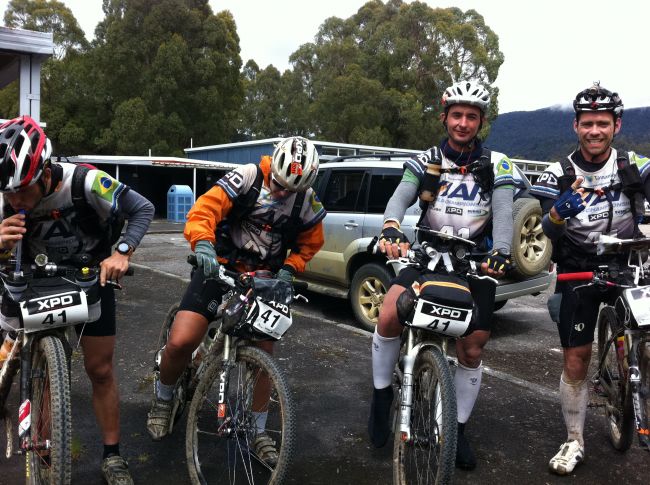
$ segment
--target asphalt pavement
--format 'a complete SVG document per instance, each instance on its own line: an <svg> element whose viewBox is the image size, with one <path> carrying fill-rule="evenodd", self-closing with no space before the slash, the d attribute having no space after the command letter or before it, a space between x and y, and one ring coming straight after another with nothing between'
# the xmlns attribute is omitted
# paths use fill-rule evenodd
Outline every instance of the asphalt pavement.
<svg viewBox="0 0 650 485"><path fill-rule="evenodd" d="M586 461L569 478L550 475L546 465L566 436L556 391L562 367L553 327L543 308L544 295L509 303L496 317L496 326L483 363L489 368L483 378L481 394L466 430L479 462L474 472L456 472L456 484L544 484L548 483L647 484L650 480L650 453L640 450L636 444L625 454L616 452L608 443L603 408L589 408L586 426ZM291 330L278 346L277 355L281 368L286 372L297 407L298 433L297 453L288 484L369 484L392 482L391 446L376 450L367 443L366 426L371 390L370 335L354 327L348 302L310 293L310 303L298 307ZM155 221L133 259L137 267L135 276L124 280L124 289L118 296L118 339L115 362L120 386L122 426L122 453L127 457L136 484L176 485L188 483L184 448L185 421L184 417L171 436L160 442L151 441L144 426L152 395L152 363L161 322L169 306L182 296L189 268L183 261L188 248L181 235L183 224ZM90 384L82 368L81 354L75 352L72 373L73 431L74 443L73 484L103 484L99 468L102 447L91 404ZM24 458L15 455L0 466L0 484L13 484L24 480Z"/></svg>

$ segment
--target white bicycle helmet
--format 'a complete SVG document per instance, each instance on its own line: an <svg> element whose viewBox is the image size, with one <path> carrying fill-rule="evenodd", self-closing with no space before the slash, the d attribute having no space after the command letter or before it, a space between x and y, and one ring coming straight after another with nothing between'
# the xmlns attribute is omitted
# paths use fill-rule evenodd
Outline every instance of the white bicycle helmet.
<svg viewBox="0 0 650 485"><path fill-rule="evenodd" d="M52 150L51 144L39 124L29 116L25 115L8 121L0 125L0 192L13 192L37 182L41 176L46 163L50 158Z"/></svg>
<svg viewBox="0 0 650 485"><path fill-rule="evenodd" d="M311 186L317 176L319 165L319 159L317 151L312 142L302 137L291 137L281 140L275 149L272 158L271 166L273 179L279 184L287 190L294 192L304 192Z"/></svg>
<svg viewBox="0 0 650 485"><path fill-rule="evenodd" d="M446 89L442 98L442 104L446 111L451 105L458 104L465 104L479 107L484 114L487 110L490 100L490 95L486 88L474 81L459 81Z"/></svg>
<svg viewBox="0 0 650 485"><path fill-rule="evenodd" d="M599 82L595 82L592 86L578 93L573 103L574 110L577 116L579 112L598 111L609 111L613 113L616 119L622 116L624 108L622 101L618 94L610 91L600 86Z"/></svg>

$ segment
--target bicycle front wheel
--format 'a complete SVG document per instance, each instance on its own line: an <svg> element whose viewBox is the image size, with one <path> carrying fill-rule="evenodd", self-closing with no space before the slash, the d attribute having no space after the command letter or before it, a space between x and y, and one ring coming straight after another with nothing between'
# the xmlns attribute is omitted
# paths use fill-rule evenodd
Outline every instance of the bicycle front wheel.
<svg viewBox="0 0 650 485"><path fill-rule="evenodd" d="M411 440L403 441L397 424L394 440L393 469L394 481L395 485L428 484L446 484L451 483L454 471L457 439L457 413L455 392L451 372L446 358L437 347L423 349L416 357L413 374L413 401L410 420Z"/></svg>
<svg viewBox="0 0 650 485"><path fill-rule="evenodd" d="M598 323L598 357L603 363L599 371L600 384L606 395L606 421L610 440L614 448L620 451L626 451L631 445L634 432L634 414L631 396L625 373L625 369L617 354L616 341L607 348L606 343L623 327L613 308L605 305L600 312Z"/></svg>
<svg viewBox="0 0 650 485"><path fill-rule="evenodd" d="M68 365L63 345L58 337L47 336L40 339L35 347L32 358L32 390L30 438L34 449L28 452L26 473L29 484L69 484L71 480L71 409Z"/></svg>
<svg viewBox="0 0 650 485"><path fill-rule="evenodd" d="M191 403L188 415L186 435L186 455L192 483L208 484L219 483L239 484L266 483L281 483L285 476L294 452L294 405L284 376L271 356L257 347L238 347L234 364L227 369L226 385L224 389L223 362L215 360L206 369L198 385ZM269 464L256 454L253 443L260 432L264 432L274 441L278 456L276 464ZM218 419L220 393L225 393L225 419Z"/></svg>

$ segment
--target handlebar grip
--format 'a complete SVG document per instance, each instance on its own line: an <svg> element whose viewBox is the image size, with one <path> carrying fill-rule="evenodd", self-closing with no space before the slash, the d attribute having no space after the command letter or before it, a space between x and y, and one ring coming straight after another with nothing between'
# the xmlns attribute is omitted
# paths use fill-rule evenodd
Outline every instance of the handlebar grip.
<svg viewBox="0 0 650 485"><path fill-rule="evenodd" d="M188 263L193 266L196 267L198 266L197 260L195 254L189 254L186 259L187 263Z"/></svg>
<svg viewBox="0 0 650 485"><path fill-rule="evenodd" d="M371 254L376 254L379 250L378 243L378 239L380 239L376 236L375 236L368 245L366 249L367 252Z"/></svg>
<svg viewBox="0 0 650 485"><path fill-rule="evenodd" d="M308 288L308 283L304 282L293 281L293 287L295 292L302 292L307 290Z"/></svg>
<svg viewBox="0 0 650 485"><path fill-rule="evenodd" d="M591 281L594 277L594 272L573 272L571 273L561 273L557 275L557 282L578 281Z"/></svg>

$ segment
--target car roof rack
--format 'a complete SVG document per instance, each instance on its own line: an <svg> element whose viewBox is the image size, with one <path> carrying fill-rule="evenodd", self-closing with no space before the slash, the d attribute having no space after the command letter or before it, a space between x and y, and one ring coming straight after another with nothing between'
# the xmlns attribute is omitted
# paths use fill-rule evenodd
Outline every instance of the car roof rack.
<svg viewBox="0 0 650 485"><path fill-rule="evenodd" d="M343 162L341 161L352 160L366 159L371 160L390 160L398 158L411 158L415 155L412 153L394 153L386 154L378 153L376 154L345 155L336 157L329 160L325 163Z"/></svg>

